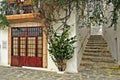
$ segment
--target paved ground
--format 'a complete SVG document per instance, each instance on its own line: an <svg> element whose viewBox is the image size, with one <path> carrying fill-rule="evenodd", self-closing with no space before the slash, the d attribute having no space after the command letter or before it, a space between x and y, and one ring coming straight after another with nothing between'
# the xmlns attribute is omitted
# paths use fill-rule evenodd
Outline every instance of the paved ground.
<svg viewBox="0 0 120 80"><path fill-rule="evenodd" d="M62 74L58 74L55 72L51 72L36 70L32 70L23 68L11 67L0 66L0 80L80 80L80 75L78 74L69 74L71 73L67 74L69 73Z"/></svg>
<svg viewBox="0 0 120 80"><path fill-rule="evenodd" d="M80 74L81 72L81 80L120 80L120 69L84 69L79 72Z"/></svg>
<svg viewBox="0 0 120 80"><path fill-rule="evenodd" d="M60 74L59 74L55 72L51 72L36 70L32 70L23 68L11 67L0 66L0 80L120 80L120 74L119 70L117 74L107 73L110 72L106 70L106 72L102 70L93 70L91 69L92 70L87 69L79 72L80 73L74 74L70 73Z"/></svg>

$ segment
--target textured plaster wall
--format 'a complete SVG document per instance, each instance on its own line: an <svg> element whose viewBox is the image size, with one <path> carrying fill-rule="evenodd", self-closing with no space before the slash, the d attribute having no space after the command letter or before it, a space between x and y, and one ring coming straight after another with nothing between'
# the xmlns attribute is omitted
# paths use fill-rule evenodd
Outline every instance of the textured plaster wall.
<svg viewBox="0 0 120 80"><path fill-rule="evenodd" d="M78 25L76 28L77 42L76 52L77 54L77 66L79 67L82 56L83 52L87 42L90 35L90 28L86 27L80 28Z"/></svg>
<svg viewBox="0 0 120 80"><path fill-rule="evenodd" d="M117 44L116 48L117 52L116 50L117 54L118 58L117 56L118 61L117 61L120 66L120 22L119 24L120 20L120 16L119 18L117 28L117 33L116 31L117 39Z"/></svg>
<svg viewBox="0 0 120 80"><path fill-rule="evenodd" d="M108 48L112 54L112 55L116 62L118 62L119 65L120 63L120 22L119 24L120 20L120 16L118 22L118 24L116 29L116 31L114 27L109 27L111 28L107 27L110 26L110 19L112 8L113 10L112 4L110 4L110 5L106 7L105 15L106 15L108 20L107 23L108 24L104 24L103 31L103 35L106 40L108 44Z"/></svg>
<svg viewBox="0 0 120 80"><path fill-rule="evenodd" d="M73 45L76 47L74 53L73 58L71 58L71 59L67 61L67 67L65 71L67 72L71 72L74 73L79 72L77 70L79 66L81 58L82 58L82 54L84 50L84 48L87 42L87 40L90 34L90 26L89 28L87 27L82 27L84 28L80 27L79 23L81 23L81 21L77 21L80 19L78 19L79 13L75 12L77 11L75 9L72 13L72 15L68 21L68 24L72 26L70 32L70 36L73 37L71 36L76 36L77 38L77 42ZM52 60L49 54L48 56L48 69L52 70L56 70L54 71L58 70L56 66ZM54 25L55 27L53 28L57 28L60 24L56 24Z"/></svg>
<svg viewBox="0 0 120 80"><path fill-rule="evenodd" d="M3 30L0 30L0 65L8 65L8 33L7 29Z"/></svg>
<svg viewBox="0 0 120 80"><path fill-rule="evenodd" d="M77 55L76 51L76 49L73 56L74 57L67 61L66 73L67 72L75 72L76 74L77 70L77 57L76 53ZM77 35L76 34L76 26L75 28L76 24L76 21L75 23L76 20L75 21L76 14L75 10L74 12L73 10L72 15L68 21L68 24L71 25L70 33L70 37ZM48 55L48 68L49 70L58 71L57 67L52 60L49 54ZM57 24L55 24L53 23L55 29L57 29L61 23ZM76 46L76 44L73 45ZM60 32L59 30L58 32ZM48 51L48 53L49 53L49 52Z"/></svg>
<svg viewBox="0 0 120 80"><path fill-rule="evenodd" d="M76 13L76 20L75 18L76 22L76 34L77 38L76 47L77 61L77 69L80 65L80 64L84 50L85 47L87 43L89 37L91 33L90 31L91 29L91 25L86 24L86 22L89 22L85 19L81 18L81 14L82 16L81 11L82 10L78 10ZM87 16L89 15L85 12L87 11L84 11L85 14L83 15ZM86 8L86 10L87 10L87 9Z"/></svg>

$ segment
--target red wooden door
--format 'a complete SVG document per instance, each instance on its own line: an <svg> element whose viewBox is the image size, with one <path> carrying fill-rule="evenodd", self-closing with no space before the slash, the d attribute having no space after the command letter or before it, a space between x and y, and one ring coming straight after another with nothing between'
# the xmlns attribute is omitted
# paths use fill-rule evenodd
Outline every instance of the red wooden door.
<svg viewBox="0 0 120 80"><path fill-rule="evenodd" d="M35 28L31 27L29 28L12 28L12 52L11 65L14 66L29 66L38 67L42 67L42 51L43 53L42 48L42 28L38 27Z"/></svg>

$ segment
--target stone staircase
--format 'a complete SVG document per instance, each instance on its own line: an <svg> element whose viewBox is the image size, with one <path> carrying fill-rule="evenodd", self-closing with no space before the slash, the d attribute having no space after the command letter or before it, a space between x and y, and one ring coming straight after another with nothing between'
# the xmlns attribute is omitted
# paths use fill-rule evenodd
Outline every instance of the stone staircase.
<svg viewBox="0 0 120 80"><path fill-rule="evenodd" d="M113 58L112 57L111 53L107 50L107 44L103 37L100 35L91 35L85 48L82 58L80 66L79 71L85 69L103 69L103 68L107 69L105 68L109 69L114 68L118 68L119 66L119 65L115 63Z"/></svg>

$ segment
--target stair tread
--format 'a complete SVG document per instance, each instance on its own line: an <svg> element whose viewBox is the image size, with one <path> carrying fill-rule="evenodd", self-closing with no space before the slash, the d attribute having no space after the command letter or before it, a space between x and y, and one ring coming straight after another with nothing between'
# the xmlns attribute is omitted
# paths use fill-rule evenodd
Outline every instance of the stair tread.
<svg viewBox="0 0 120 80"><path fill-rule="evenodd" d="M108 62L106 63L114 62L114 59L105 57L106 58L100 58L96 57L98 58L92 57L82 57L82 60L95 62Z"/></svg>
<svg viewBox="0 0 120 80"><path fill-rule="evenodd" d="M107 46L107 44L87 44L88 47L88 45L91 46L95 45L100 46L104 45Z"/></svg>
<svg viewBox="0 0 120 80"><path fill-rule="evenodd" d="M106 47L104 47L94 46L90 47L92 46L86 46L85 49L106 49Z"/></svg>
<svg viewBox="0 0 120 80"><path fill-rule="evenodd" d="M98 51L96 50L100 51L104 51L102 50L107 51L109 51L107 49L103 48L102 49L98 48L94 48L90 49L91 48L85 48L85 50Z"/></svg>
<svg viewBox="0 0 120 80"><path fill-rule="evenodd" d="M103 35L91 35L93 36L89 36L91 37L89 38L84 51L80 65L81 69L84 68L91 68L89 69L93 68L97 68L108 67L109 68L114 67L118 67L119 65L115 63L114 58L113 60L112 55L107 48L108 44L107 46L107 43L102 36Z"/></svg>
<svg viewBox="0 0 120 80"><path fill-rule="evenodd" d="M90 65L95 66L93 65L105 66L119 66L119 65L115 63L111 63L99 62L98 63L94 62L82 61L80 65L82 66L86 65Z"/></svg>
<svg viewBox="0 0 120 80"><path fill-rule="evenodd" d="M88 54L86 55L84 52L83 57L86 57L95 58L99 58L100 56L100 59L102 55L104 55L101 53L96 53L91 55L96 55L94 56L92 56ZM102 58L105 58L107 56L103 56ZM111 55L112 54L108 54L106 55ZM98 57L96 57L97 56L98 54ZM113 57L108 57L111 58ZM107 54L104 54L105 55Z"/></svg>
<svg viewBox="0 0 120 80"><path fill-rule="evenodd" d="M108 57L112 57L113 56L109 53L100 53L102 54L96 53L97 54L93 53L84 53L82 54L88 56L92 56L99 57L97 56L101 57L105 57L104 56Z"/></svg>
<svg viewBox="0 0 120 80"><path fill-rule="evenodd" d="M106 50L101 51L103 50L86 50L83 52L105 52L103 53L108 52L110 52L108 50L104 51Z"/></svg>

